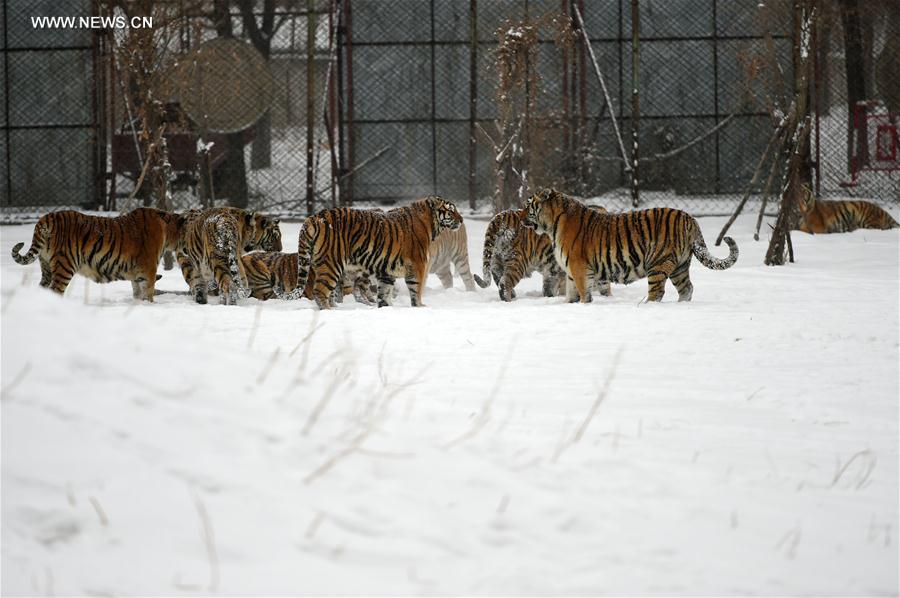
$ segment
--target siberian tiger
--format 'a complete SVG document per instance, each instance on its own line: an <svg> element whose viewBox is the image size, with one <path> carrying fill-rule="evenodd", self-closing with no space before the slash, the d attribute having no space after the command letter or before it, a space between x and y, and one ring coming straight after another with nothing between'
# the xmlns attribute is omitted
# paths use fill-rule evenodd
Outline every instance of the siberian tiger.
<svg viewBox="0 0 900 598"><path fill-rule="evenodd" d="M431 244L429 252L429 272L437 274L444 288L452 288L453 284L451 269L451 263L456 273L463 282L467 291L474 291L476 287L469 265L467 242L467 234L465 225L461 224L457 230L443 230Z"/></svg>
<svg viewBox="0 0 900 598"><path fill-rule="evenodd" d="M463 221L454 204L436 196L429 196L408 206L394 209L386 213L345 208L326 209L306 219L300 231L298 247L299 259L299 286L305 286L312 266L315 270L315 281L312 293L318 306L323 309L333 307L333 292L348 265L357 265L374 274L378 280L378 306L391 305L395 278L403 276L409 290L412 306L421 306L423 292L428 270L428 255L430 243L445 229L457 230Z"/></svg>
<svg viewBox="0 0 900 598"><path fill-rule="evenodd" d="M134 298L153 301L157 273L157 265L164 250L175 250L186 222L183 216L151 208L142 207L117 217L98 217L67 210L46 214L36 223L30 248L24 256L17 254L25 243L18 243L12 249L12 257L19 264L29 264L39 257L42 275L40 285L63 294L75 273L79 273L100 284L118 280L131 280Z"/></svg>
<svg viewBox="0 0 900 598"><path fill-rule="evenodd" d="M552 237L556 259L565 269L567 276L567 298L571 301L591 302L587 281L591 278L626 284L647 276L649 284L648 301L659 301L663 298L666 279L671 279L679 294L679 301L689 301L694 291L688 274L692 255L708 268L719 270L730 268L738 259L738 247L732 238L724 237L730 251L728 257L720 260L710 256L696 219L684 212L669 208L658 208L619 214L593 212L579 202L554 190L543 190L532 196L526 204L526 215L522 224Z"/></svg>
<svg viewBox="0 0 900 598"><path fill-rule="evenodd" d="M196 303L207 304L208 288L213 281L226 305L235 303L238 298L247 296L249 287L242 257L243 252L259 249L267 251L280 251L282 247L278 220L268 218L261 214L230 207L219 207L203 210L189 210L185 215L186 221L181 241L178 246L177 258Z"/></svg>
<svg viewBox="0 0 900 598"><path fill-rule="evenodd" d="M900 227L890 214L874 203L857 200L821 200L815 198L808 187L802 186L803 197L799 203L800 218L798 227L800 231L812 234L819 234L849 232L862 228L867 229L879 229L883 230Z"/></svg>
<svg viewBox="0 0 900 598"><path fill-rule="evenodd" d="M501 212L493 217L487 228L483 251L483 269L484 279L475 274L475 281L483 288L489 286L492 277L499 290L500 298L504 301L509 301L515 298L515 287L523 277L530 277L533 272L540 271L543 277L543 296L548 297L565 294L565 274L557 262L553 252L553 245L548 235L540 234L523 225L525 209L515 209ZM611 290L607 281L597 281L596 286L600 295L609 295ZM603 207L590 207L590 209L606 213Z"/></svg>

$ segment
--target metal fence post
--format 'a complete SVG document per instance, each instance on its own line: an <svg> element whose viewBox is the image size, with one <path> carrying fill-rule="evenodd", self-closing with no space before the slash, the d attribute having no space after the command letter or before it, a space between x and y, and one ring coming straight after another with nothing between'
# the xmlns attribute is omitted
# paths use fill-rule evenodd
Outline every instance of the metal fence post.
<svg viewBox="0 0 900 598"><path fill-rule="evenodd" d="M353 74L352 7L352 0L345 0L344 17L346 42L347 92L347 103L346 107L347 119L347 145L348 163L345 164L347 180L341 191L346 190L347 194L345 205L352 205L354 192L354 179L353 172L355 164L354 131L354 97Z"/></svg>
<svg viewBox="0 0 900 598"><path fill-rule="evenodd" d="M313 180L313 169L315 106L315 64L314 60L316 40L316 0L307 0L307 30L306 57L307 81L306 122L307 126L306 145L306 196L307 214L312 214L314 210L314 200L315 192Z"/></svg>
<svg viewBox="0 0 900 598"><path fill-rule="evenodd" d="M632 154L631 196L632 200L632 206L636 208L639 204L639 133L640 113L639 90L640 46L639 37L640 33L639 10L639 0L631 0L632 36L631 40L632 60L632 136L633 143Z"/></svg>
<svg viewBox="0 0 900 598"><path fill-rule="evenodd" d="M477 0L470 0L470 16L469 20L470 52L469 91L470 92L469 109L469 133L468 156L468 196L470 209L474 210L476 206L477 183L476 174L477 147L476 130L477 104Z"/></svg>

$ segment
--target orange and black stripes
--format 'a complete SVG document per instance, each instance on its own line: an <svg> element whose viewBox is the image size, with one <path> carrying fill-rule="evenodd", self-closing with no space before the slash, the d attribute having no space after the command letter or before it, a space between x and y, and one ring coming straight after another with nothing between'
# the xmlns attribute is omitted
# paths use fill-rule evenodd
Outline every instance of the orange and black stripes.
<svg viewBox="0 0 900 598"><path fill-rule="evenodd" d="M164 250L175 250L184 225L184 217L151 208L138 208L128 213L114 218L92 216L73 211L52 212L42 217L35 226L31 247L23 257L17 254L24 244L19 242L12 249L12 256L17 263L28 264L39 258L42 272L41 285L63 294L74 274L79 273L99 283L121 280L132 280L134 297L153 301L157 265Z"/></svg>
<svg viewBox="0 0 900 598"><path fill-rule="evenodd" d="M871 202L858 200L824 200L816 199L807 188L803 187L804 197L799 203L800 218L798 227L800 231L812 234L820 234L850 232L859 229L879 229L883 230L900 227L890 214L879 206Z"/></svg>
<svg viewBox="0 0 900 598"><path fill-rule="evenodd" d="M384 212L343 208L326 209L306 219L299 234L298 253L299 286L305 286L311 268L315 268L313 296L320 308L333 308L333 292L339 283L347 266L354 265L374 274L378 280L378 306L391 304L394 280L398 277L403 277L409 289L413 306L422 305L422 293L427 274L429 245L445 228L456 229L461 225L462 218L454 205L436 196L430 196L408 206Z"/></svg>
<svg viewBox="0 0 900 598"><path fill-rule="evenodd" d="M271 219L257 213L251 213L238 208L220 207L203 210L190 210L185 215L185 230L178 248L177 257L186 281L197 303L207 303L207 289L211 286L216 287L225 304L234 304L238 298L247 296L249 285L241 256L246 251L256 249L281 251L281 237L277 219Z"/></svg>
<svg viewBox="0 0 900 598"><path fill-rule="evenodd" d="M522 279L537 271L543 275L543 295L547 297L557 296L565 291L565 275L555 258L552 241L549 236L537 232L523 225L525 209L504 211L494 216L488 226L484 242L483 259L484 280L476 275L476 282L483 288L489 286L492 277L499 289L500 298L505 301L515 298L515 288ZM609 284L605 281L598 281L597 286L601 294L609 295ZM599 210L605 212L604 208L590 208Z"/></svg>
<svg viewBox="0 0 900 598"><path fill-rule="evenodd" d="M467 291L475 291L475 285L469 264L466 229L464 223L456 230L444 229L431 244L429 252L429 272L437 274L444 288L452 288L453 284L451 269L451 265L464 284Z"/></svg>
<svg viewBox="0 0 900 598"><path fill-rule="evenodd" d="M670 278L678 290L680 300L690 301L693 289L689 276L691 256L696 256L703 265L712 269L725 269L734 264L738 256L737 244L730 238L724 238L730 249L729 256L721 261L710 255L696 220L685 212L668 208L657 208L621 214L610 214L590 209L576 200L548 189L535 195L527 203L524 224L550 236L553 241L555 257L567 274L567 296L570 301L591 301L588 280L614 282L626 284L642 278L648 278L649 286L648 300L655 301L663 299L665 280Z"/></svg>

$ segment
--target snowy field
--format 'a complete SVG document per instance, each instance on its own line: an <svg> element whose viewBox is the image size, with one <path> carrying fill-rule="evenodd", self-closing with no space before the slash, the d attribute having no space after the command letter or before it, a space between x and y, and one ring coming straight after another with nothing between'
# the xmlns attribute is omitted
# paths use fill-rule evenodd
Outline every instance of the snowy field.
<svg viewBox="0 0 900 598"><path fill-rule="evenodd" d="M766 243L752 241L753 214L739 218L732 230L742 252L734 269L715 273L693 261L694 302L680 305L670 284L663 304L645 304L646 282L613 287L613 296L583 305L539 297L540 276L524 281L514 304L500 303L494 286L471 294L430 279L423 309L410 309L405 288L393 308L373 309L348 301L333 312L318 312L305 299L295 303L246 301L236 307L194 305L185 295L161 295L155 305L133 303L129 283L97 285L76 277L63 299L38 288L39 267L13 264L9 248L31 237L32 226L0 227L2 278L2 589L3 595L392 594L633 594L896 595L898 591L898 307L900 231L868 231L818 237L794 234L798 263L775 269L761 265ZM469 221L470 261L478 272L485 222ZM185 291L179 272L169 271L157 288ZM714 239L725 218L700 220L706 239ZM290 250L300 225L282 226Z"/></svg>

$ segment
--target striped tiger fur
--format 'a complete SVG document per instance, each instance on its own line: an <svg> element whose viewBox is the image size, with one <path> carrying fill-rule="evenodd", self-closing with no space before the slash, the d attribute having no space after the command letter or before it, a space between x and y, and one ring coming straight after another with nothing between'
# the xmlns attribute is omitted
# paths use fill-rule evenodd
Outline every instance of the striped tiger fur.
<svg viewBox="0 0 900 598"><path fill-rule="evenodd" d="M244 255L242 259L247 277L251 297L261 300L267 300L272 298L287 299L294 299L300 296L312 299L312 286L309 278L302 295L298 293L298 253L291 253L255 251ZM367 272L360 268L348 266L342 278L342 284L335 288L334 301L342 302L344 295L353 294L358 302L370 305L375 304L375 294L374 287ZM209 294L214 294L217 289L209 289Z"/></svg>
<svg viewBox="0 0 900 598"><path fill-rule="evenodd" d="M31 246L23 257L18 253L25 243L17 243L12 249L12 257L19 264L29 264L39 257L42 274L40 285L63 294L75 273L79 273L98 283L125 280L131 280L134 298L153 302L158 263L164 250L175 250L185 225L184 217L152 208L141 207L118 217L100 217L69 210L49 213L40 218L35 226Z"/></svg>
<svg viewBox="0 0 900 598"><path fill-rule="evenodd" d="M238 298L246 297L249 292L249 285L241 256L244 252L260 249L268 251L280 251L282 247L280 231L277 220L258 213L230 207L219 207L202 210L189 210L185 215L184 233L178 247L177 258L184 277L196 302L203 304L207 303L208 290L212 282L226 305L235 304Z"/></svg>
<svg viewBox="0 0 900 598"><path fill-rule="evenodd" d="M504 301L510 301L516 297L515 288L524 277L530 277L533 272L538 271L543 275L543 295L549 297L565 294L565 274L557 262L553 252L553 245L549 237L524 226L523 221L525 214L525 209L514 209L498 213L491 219L486 232L483 250L483 279L475 274L475 281L483 288L489 286L492 278L498 286L500 298ZM607 281L597 281L596 288L601 295L609 295L611 290ZM606 212L603 207L591 207L590 209Z"/></svg>
<svg viewBox="0 0 900 598"><path fill-rule="evenodd" d="M476 287L469 265L466 229L464 223L456 230L443 230L431 244L429 252L429 272L437 275L444 288L453 288L453 282L451 270L451 264L457 275L463 282L467 291L474 291Z"/></svg>
<svg viewBox="0 0 900 598"><path fill-rule="evenodd" d="M798 230L812 234L823 234L849 232L859 229L880 229L884 230L900 227L890 214L879 206L871 202L858 200L826 200L816 199L807 186L802 187L803 198L798 204L800 215Z"/></svg>
<svg viewBox="0 0 900 598"><path fill-rule="evenodd" d="M592 211L578 201L554 190L543 190L532 196L526 204L525 225L551 237L556 258L567 274L567 298L571 301L591 302L587 279L599 279L625 284L647 277L649 284L648 301L659 301L663 298L666 279L671 279L679 294L679 301L690 301L693 290L688 271L693 255L704 265L711 269L721 270L731 267L738 258L738 245L729 237L723 238L730 248L729 257L719 260L710 255L696 220L685 212L669 208L656 208L621 214L611 214Z"/></svg>
<svg viewBox="0 0 900 598"><path fill-rule="evenodd" d="M393 298L393 287L396 277L403 277L409 290L412 306L420 306L428 270L428 256L430 244L445 229L457 230L463 221L454 204L436 196L430 196L404 207L383 212L340 208L326 209L306 219L301 229L298 242L300 286L305 286L312 266L315 268L314 299L319 307L325 309L333 307L333 292L348 265L360 266L378 278L378 306L390 305Z"/></svg>

